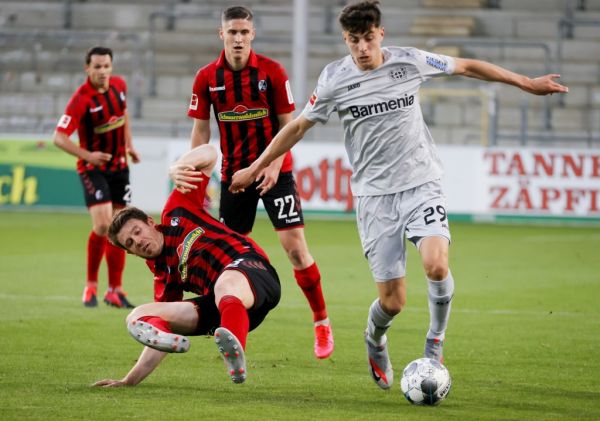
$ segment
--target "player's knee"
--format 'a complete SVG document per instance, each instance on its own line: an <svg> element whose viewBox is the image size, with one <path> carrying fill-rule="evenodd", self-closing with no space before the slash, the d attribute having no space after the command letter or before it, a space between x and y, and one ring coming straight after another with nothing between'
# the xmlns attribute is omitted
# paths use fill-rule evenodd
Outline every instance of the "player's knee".
<svg viewBox="0 0 600 421"><path fill-rule="evenodd" d="M448 267L447 263L440 261L434 261L436 262L425 263L424 267L427 278L434 281L440 281L446 278L448 273Z"/></svg>
<svg viewBox="0 0 600 421"><path fill-rule="evenodd" d="M401 312L406 302L406 297L402 295L398 295L400 296L389 297L386 299L380 299L383 311L390 316L395 316Z"/></svg>
<svg viewBox="0 0 600 421"><path fill-rule="evenodd" d="M106 236L108 233L109 224L107 223L102 223L100 224L96 224L93 228L94 232L99 236Z"/></svg>

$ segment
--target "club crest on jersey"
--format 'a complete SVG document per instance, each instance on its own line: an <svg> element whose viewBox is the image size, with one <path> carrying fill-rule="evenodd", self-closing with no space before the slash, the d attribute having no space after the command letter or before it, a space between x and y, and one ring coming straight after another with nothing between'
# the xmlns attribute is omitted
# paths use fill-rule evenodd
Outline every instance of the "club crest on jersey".
<svg viewBox="0 0 600 421"><path fill-rule="evenodd" d="M179 257L179 263L178 268L182 281L186 283L188 276L188 266L187 262L193 245L205 232L202 228L198 227L188 233L182 243L178 246L176 250Z"/></svg>
<svg viewBox="0 0 600 421"><path fill-rule="evenodd" d="M267 89L267 84L266 80L260 80L258 83L258 88L260 92L265 92Z"/></svg>
<svg viewBox="0 0 600 421"><path fill-rule="evenodd" d="M127 100L126 99L125 93L121 91L119 94L120 95L120 99L123 101Z"/></svg>
<svg viewBox="0 0 600 421"><path fill-rule="evenodd" d="M268 116L269 114L268 109L262 108L250 109L243 105L238 105L232 110L218 113L218 119L225 122L230 121L234 122L251 120L260 119Z"/></svg>
<svg viewBox="0 0 600 421"><path fill-rule="evenodd" d="M319 97L315 94L317 93L313 93L310 98L309 101L310 105L313 106L316 102L318 98Z"/></svg>
<svg viewBox="0 0 600 421"><path fill-rule="evenodd" d="M392 81L401 81L406 79L407 77L407 69L405 66L393 69L389 72L389 76Z"/></svg>
<svg viewBox="0 0 600 421"><path fill-rule="evenodd" d="M172 226L178 226L180 221L179 217L173 217L172 219L171 217L170 224Z"/></svg>

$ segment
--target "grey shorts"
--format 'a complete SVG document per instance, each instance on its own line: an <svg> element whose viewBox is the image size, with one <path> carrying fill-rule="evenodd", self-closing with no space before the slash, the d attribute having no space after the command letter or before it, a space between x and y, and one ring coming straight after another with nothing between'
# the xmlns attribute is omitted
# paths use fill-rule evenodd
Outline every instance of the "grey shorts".
<svg viewBox="0 0 600 421"><path fill-rule="evenodd" d="M357 225L364 253L368 260L373 277L377 282L383 282L397 278L404 277L406 273L406 248L405 237L419 247L422 238L433 236L440 236L445 238L450 242L451 238L446 210L445 199L439 179L416 187L412 189L388 195L374 196L363 196L357 197Z"/></svg>

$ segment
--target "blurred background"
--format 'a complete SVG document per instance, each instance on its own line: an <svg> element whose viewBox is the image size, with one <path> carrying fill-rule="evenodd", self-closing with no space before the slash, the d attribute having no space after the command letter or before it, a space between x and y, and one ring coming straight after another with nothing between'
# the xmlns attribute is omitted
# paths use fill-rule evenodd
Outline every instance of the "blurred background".
<svg viewBox="0 0 600 421"><path fill-rule="evenodd" d="M452 214L472 217L518 216L599 219L600 139L600 0L382 0L385 45L411 46L448 55L483 59L532 77L548 73L560 73L570 93L539 98L505 85L485 83L461 77L435 79L424 84L421 92L423 111L446 166L449 196L458 198L448 206ZM222 8L239 2L212 0L159 1L155 0L80 0L4 1L0 2L0 133L0 207L45 206L61 207L81 206L79 190L71 203L41 203L41 179L36 178L37 193L30 191L37 158L26 158L41 151L52 152L49 140L71 94L85 79L83 64L85 51L93 45L102 44L114 49L114 74L124 75L129 87L128 104L135 144L145 162L131 172L137 204L158 210L168 191L165 168L168 162L188 147L191 122L186 115L193 78L197 70L217 57L223 45L217 34ZM257 34L253 49L282 62L289 74L298 111L302 109L324 65L347 54L336 19L346 0L248 0L242 3L254 9ZM296 154L296 174L308 210L350 212L352 204L346 180L349 175L339 122L335 114L327 125L318 125L309 132ZM52 165L74 173L74 159L63 154L68 162ZM14 182L21 176L21 184L15 192ZM25 166L20 174L14 166L20 163ZM153 182L165 186L156 193ZM17 143L24 139L35 143Z"/></svg>

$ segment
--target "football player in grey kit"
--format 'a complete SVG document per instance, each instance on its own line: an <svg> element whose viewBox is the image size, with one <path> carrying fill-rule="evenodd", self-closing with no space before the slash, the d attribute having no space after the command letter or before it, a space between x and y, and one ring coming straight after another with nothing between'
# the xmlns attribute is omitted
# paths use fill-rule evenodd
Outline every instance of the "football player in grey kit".
<svg viewBox="0 0 600 421"><path fill-rule="evenodd" d="M343 125L346 149L353 171L351 185L356 201L357 223L362 245L378 290L378 295L369 310L365 339L371 376L380 388L387 389L393 384L393 369L388 355L386 332L406 301L406 258L405 237L417 246L427 279L430 323L425 340L424 356L442 361L442 351L454 290L454 280L448 265L450 235L444 194L441 187L442 167L431 135L424 121L420 107L418 92L421 84L432 77L440 75L461 75L487 81L502 82L536 95L568 92L568 88L555 81L560 75L550 74L532 79L483 61L450 57L407 47L381 47L384 35L378 1L369 0L351 4L343 9L339 18L349 55L326 66L320 75L317 86L302 114L282 129L263 153L251 166L236 173L231 186L232 191L240 191L254 181L259 171L298 142L307 130L318 122L325 123L333 112L337 112Z"/></svg>

